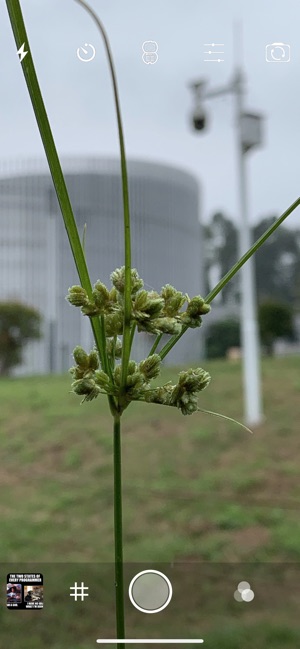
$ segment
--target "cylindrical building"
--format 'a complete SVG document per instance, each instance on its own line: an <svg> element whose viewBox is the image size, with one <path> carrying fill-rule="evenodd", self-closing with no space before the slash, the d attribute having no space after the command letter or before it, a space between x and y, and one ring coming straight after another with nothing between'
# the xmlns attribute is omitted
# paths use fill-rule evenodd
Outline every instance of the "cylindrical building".
<svg viewBox="0 0 300 649"><path fill-rule="evenodd" d="M80 343L89 353L94 343L89 318L82 315L80 310L70 305L65 299L69 287L80 283L50 174L43 162L20 162L15 166L3 166L0 175L0 220L1 224L0 245L0 300L17 299L38 309L43 317L43 339L27 344L24 353L24 363L13 370L13 376L67 371L73 363L72 350ZM137 269L147 289L160 290L167 282L190 296L204 294L202 240L200 234L198 181L191 175L179 169L160 164L131 160L128 164L132 249L132 267ZM63 159L62 166L80 237L86 224L86 258L92 285L99 279L110 287L110 272L124 264L122 189L119 159ZM188 330L166 359L167 364L197 364L202 355L202 330ZM137 361L146 356L154 340L153 336L141 332L137 336L132 355Z"/></svg>

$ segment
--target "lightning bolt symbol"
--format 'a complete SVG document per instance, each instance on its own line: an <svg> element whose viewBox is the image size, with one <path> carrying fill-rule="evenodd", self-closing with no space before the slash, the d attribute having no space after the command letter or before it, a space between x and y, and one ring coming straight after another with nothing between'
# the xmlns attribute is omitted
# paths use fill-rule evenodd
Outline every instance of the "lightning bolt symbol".
<svg viewBox="0 0 300 649"><path fill-rule="evenodd" d="M17 53L18 54L20 58L19 59L21 63L23 59L24 59L28 52L29 51L24 51L25 45L25 41L20 48Z"/></svg>

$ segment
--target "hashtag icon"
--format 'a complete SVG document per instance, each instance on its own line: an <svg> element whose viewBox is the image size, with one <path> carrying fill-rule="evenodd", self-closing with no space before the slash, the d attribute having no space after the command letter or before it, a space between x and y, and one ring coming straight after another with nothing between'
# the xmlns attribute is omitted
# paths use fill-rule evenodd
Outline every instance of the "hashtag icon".
<svg viewBox="0 0 300 649"><path fill-rule="evenodd" d="M87 593L85 593L85 590L88 590L88 586L84 586L84 582L81 582L81 586L78 585L77 582L74 582L74 586L70 587L70 590L74 590L74 593L70 593L70 596L75 598L74 599L76 602L78 599L78 597L81 597L81 601L84 601L84 597L86 597L90 595Z"/></svg>

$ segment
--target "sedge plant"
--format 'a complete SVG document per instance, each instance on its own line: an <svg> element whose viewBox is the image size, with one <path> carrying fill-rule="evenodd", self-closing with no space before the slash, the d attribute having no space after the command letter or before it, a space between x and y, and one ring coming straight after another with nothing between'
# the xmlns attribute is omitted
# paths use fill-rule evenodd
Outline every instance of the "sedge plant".
<svg viewBox="0 0 300 649"><path fill-rule="evenodd" d="M159 376L163 360L189 328L201 327L203 316L208 314L215 297L248 260L300 203L299 197L238 261L205 298L198 296L190 297L169 284L164 285L160 292L146 290L136 269L131 268L130 213L126 157L117 82L111 50L104 27L93 9L83 0L76 0L90 15L97 25L104 41L112 81L119 137L124 219L124 264L111 273L111 286L107 287L99 280L92 286L85 258L85 232L81 243L60 163L36 74L19 0L5 0L18 51L24 42L27 53L21 63L25 79L43 144L79 278L80 284L69 288L67 300L89 318L96 346L89 353L77 345L73 352L75 365L69 370L73 378L72 391L84 397L81 403L90 401L101 395L106 395L113 421L114 519L116 626L117 639L125 639L123 564L121 442L121 420L124 412L133 401L143 401L178 408L184 416L200 411L232 420L228 416L201 409L198 404L199 393L209 385L211 376L203 368L190 368L179 373L178 381L174 386L171 382L152 388L151 382ZM130 358L133 339L140 332L147 332L156 336L148 357L138 363ZM160 348L161 339L166 333L170 340Z"/></svg>

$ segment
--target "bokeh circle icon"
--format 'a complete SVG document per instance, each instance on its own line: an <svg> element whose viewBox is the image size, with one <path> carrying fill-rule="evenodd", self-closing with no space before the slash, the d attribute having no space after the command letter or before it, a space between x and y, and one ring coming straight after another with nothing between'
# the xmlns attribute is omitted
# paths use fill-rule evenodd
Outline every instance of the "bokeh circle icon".
<svg viewBox="0 0 300 649"><path fill-rule="evenodd" d="M158 613L168 606L172 597L172 586L170 580L161 572L154 570L146 570L137 574L130 583L129 588L129 597L133 605L141 612L149 614Z"/></svg>

